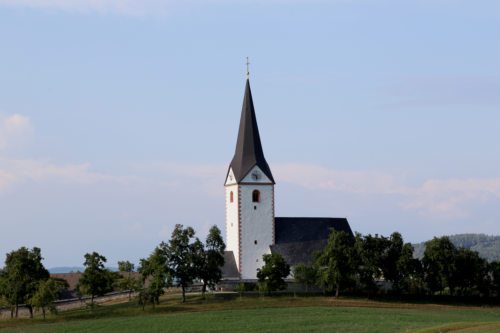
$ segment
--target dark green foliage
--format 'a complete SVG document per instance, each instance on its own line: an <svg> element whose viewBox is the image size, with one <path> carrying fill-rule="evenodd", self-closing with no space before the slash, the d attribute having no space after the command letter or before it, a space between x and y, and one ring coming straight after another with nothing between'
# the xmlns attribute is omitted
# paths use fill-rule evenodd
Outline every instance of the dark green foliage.
<svg viewBox="0 0 500 333"><path fill-rule="evenodd" d="M176 285L182 288L182 298L184 303L186 299L186 288L190 286L194 279L198 278L202 280L203 284L203 296L208 286L213 286L220 281L222 276L221 269L224 264L224 255L225 245L222 238L220 230L215 226L211 228L207 237L206 244L204 244L198 239L194 237L195 233L194 229L190 227L185 228L181 225L177 224L168 243L162 242L148 259L142 259L139 271L143 277L143 283L147 287L142 289L138 299L142 305L147 303L158 304L159 300L159 296L163 293L164 288L171 285L174 280Z"/></svg>
<svg viewBox="0 0 500 333"><path fill-rule="evenodd" d="M77 288L82 295L90 295L91 299L91 306L94 306L94 298L97 296L101 296L113 290L113 287L118 276L116 272L111 272L104 267L104 263L106 262L106 258L98 253L96 252L84 254L85 260L84 265L85 269L78 283Z"/></svg>
<svg viewBox="0 0 500 333"><path fill-rule="evenodd" d="M413 257L414 248L410 243L405 243L401 249L401 252L397 262L398 276L399 280L393 287L397 293L403 292L411 294L420 294L424 292L424 277L422 264L420 260Z"/></svg>
<svg viewBox="0 0 500 333"><path fill-rule="evenodd" d="M30 317L33 317L33 308L30 301L37 289L40 282L47 280L49 277L49 273L43 266L42 261L41 250L35 246L32 250L22 246L20 249L11 252L6 255L5 266L0 275L0 284L1 292L5 300L11 307L11 317L15 312L16 319L18 316L18 305L25 303L30 311Z"/></svg>
<svg viewBox="0 0 500 333"><path fill-rule="evenodd" d="M3 269L0 269L0 307L4 307L10 305L11 305L8 299L9 293L8 286L8 282L6 274Z"/></svg>
<svg viewBox="0 0 500 333"><path fill-rule="evenodd" d="M409 254L409 258L404 256L408 254L407 250L403 252L404 244L401 234L395 231L388 239L385 239L386 246L382 255L381 262L382 274L386 281L392 282L392 289L399 292L401 288L401 284L407 273L403 270L406 268L408 260L412 258L413 248Z"/></svg>
<svg viewBox="0 0 500 333"><path fill-rule="evenodd" d="M355 244L358 261L358 281L362 289L369 295L376 292L378 288L376 284L376 280L384 280L392 283L392 292L399 293L421 290L422 286L421 266L419 260L413 258L413 246L409 243L404 243L402 236L398 232L394 232L389 238L377 235L373 236L371 235L362 236L361 234L356 234L356 240Z"/></svg>
<svg viewBox="0 0 500 333"><path fill-rule="evenodd" d="M241 297L244 292L249 292L258 290L258 286L256 283L250 282L239 282L235 287L235 291L239 293L240 297Z"/></svg>
<svg viewBox="0 0 500 333"><path fill-rule="evenodd" d="M491 282L490 289L493 295L497 297L500 297L500 261L495 261L490 263L489 262L488 268L489 276L491 280Z"/></svg>
<svg viewBox="0 0 500 333"><path fill-rule="evenodd" d="M193 228L189 227L184 228L183 225L177 224L173 230L171 238L168 243L162 243L162 246L167 256L168 261L167 265L178 286L182 288L182 298L185 303L185 294L186 288L192 284L193 279L197 277L198 271L197 262L197 256L199 256L201 244L198 240L194 238L195 232Z"/></svg>
<svg viewBox="0 0 500 333"><path fill-rule="evenodd" d="M316 282L318 278L318 272L316 267L315 266L300 264L293 268L293 276L296 281L297 282L303 284L305 287L305 291L308 292L309 290L309 286L314 285Z"/></svg>
<svg viewBox="0 0 500 333"><path fill-rule="evenodd" d="M478 253L469 249L460 248L455 252L454 269L450 281L450 286L454 286L451 289L456 290L457 294L464 295L471 295L475 293L488 293L488 285L490 284L488 272L488 264L485 259L481 258Z"/></svg>
<svg viewBox="0 0 500 333"><path fill-rule="evenodd" d="M389 248L390 260L395 260L391 265L393 269L392 274L387 280L391 281L393 283L392 290L398 293L409 290L411 285L419 278L419 266L417 261L413 257L413 246L409 243L404 243L401 234L396 232L391 235Z"/></svg>
<svg viewBox="0 0 500 333"><path fill-rule="evenodd" d="M290 274L290 267L281 255L274 253L272 254L264 254L263 257L264 264L263 267L257 270L257 276L259 283L260 289L269 294L274 291L286 289L286 283L284 279Z"/></svg>
<svg viewBox="0 0 500 333"><path fill-rule="evenodd" d="M129 273L134 272L135 266L134 264L128 261L119 261L118 264L118 268L119 272L124 272Z"/></svg>
<svg viewBox="0 0 500 333"><path fill-rule="evenodd" d="M120 277L117 281L117 285L120 290L129 290L129 301L131 298L132 292L138 290L141 286L140 281L132 275L135 267L134 264L128 261L118 261L118 268L120 273Z"/></svg>
<svg viewBox="0 0 500 333"><path fill-rule="evenodd" d="M151 254L147 259L141 259L139 268L138 270L142 277L142 280L140 286L139 303L144 307L147 303L151 303L152 305L159 304L159 297L164 294L164 289L171 285L172 282L171 275L167 266L168 262L168 257L165 251L166 244L162 243Z"/></svg>
<svg viewBox="0 0 500 333"><path fill-rule="evenodd" d="M210 229L204 246L201 242L197 242L194 249L195 255L194 261L197 268L197 277L203 281L202 293L204 297L208 285L211 289L219 282L222 277L221 269L224 264L224 256L225 244L222 237L220 229L214 225Z"/></svg>
<svg viewBox="0 0 500 333"><path fill-rule="evenodd" d="M365 291L369 295L376 292L378 288L375 282L376 279L380 279L382 275L381 262L386 242L384 237L368 235L364 236L359 233L356 233L355 238L355 247L357 262L358 279L361 289Z"/></svg>
<svg viewBox="0 0 500 333"><path fill-rule="evenodd" d="M456 248L464 248L479 252L479 256L490 262L495 261L500 261L500 236L492 236L481 234L461 234L457 235L447 236ZM413 244L415 249L414 256L422 260L425 249L425 242L417 244Z"/></svg>
<svg viewBox="0 0 500 333"><path fill-rule="evenodd" d="M446 287L450 287L450 292L453 293L454 285L452 279L454 273L455 267L456 248L451 242L448 237L444 237L436 238L426 243L426 248L422 262L425 273L425 281L429 290L434 293L438 292L442 293Z"/></svg>
<svg viewBox="0 0 500 333"><path fill-rule="evenodd" d="M341 286L351 284L355 277L357 263L356 252L354 246L354 239L348 234L342 231L332 230L327 244L322 252L318 253L315 262L318 272L318 282L319 286L329 291L335 290L335 296L338 297Z"/></svg>
<svg viewBox="0 0 500 333"><path fill-rule="evenodd" d="M62 290L67 289L69 284L64 280L60 279L49 278L49 279L40 282L36 291L32 297L30 301L34 308L42 311L43 318L45 321L46 314L46 310L48 310L52 313L56 313L56 307L53 302L57 300Z"/></svg>

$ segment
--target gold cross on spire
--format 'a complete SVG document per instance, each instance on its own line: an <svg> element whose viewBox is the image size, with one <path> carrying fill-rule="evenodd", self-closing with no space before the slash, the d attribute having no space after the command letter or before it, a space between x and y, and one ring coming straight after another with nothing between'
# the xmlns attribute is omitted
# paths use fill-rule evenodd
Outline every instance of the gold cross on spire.
<svg viewBox="0 0 500 333"><path fill-rule="evenodd" d="M246 57L247 74L247 79L249 79L250 74L249 67L250 63L249 61L249 57Z"/></svg>

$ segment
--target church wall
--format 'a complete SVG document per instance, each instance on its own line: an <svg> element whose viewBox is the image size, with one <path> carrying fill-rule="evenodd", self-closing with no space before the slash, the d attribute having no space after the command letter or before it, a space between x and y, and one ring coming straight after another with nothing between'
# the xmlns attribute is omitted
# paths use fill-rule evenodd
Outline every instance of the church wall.
<svg viewBox="0 0 500 333"><path fill-rule="evenodd" d="M239 235L240 231L239 224L240 219L239 212L239 205L240 201L239 190L239 186L237 185L225 186L226 198L226 251L233 251L235 258L237 267L239 268ZM230 193L233 192L233 203L230 202Z"/></svg>
<svg viewBox="0 0 500 333"><path fill-rule="evenodd" d="M240 185L241 201L241 243L240 245L243 250L240 256L240 271L242 279L256 279L257 269L263 266L262 254L270 253L269 246L273 244L274 238L274 186L270 184L265 185L257 184L249 184L247 185ZM260 191L260 202L256 203L252 202L252 192L255 190Z"/></svg>

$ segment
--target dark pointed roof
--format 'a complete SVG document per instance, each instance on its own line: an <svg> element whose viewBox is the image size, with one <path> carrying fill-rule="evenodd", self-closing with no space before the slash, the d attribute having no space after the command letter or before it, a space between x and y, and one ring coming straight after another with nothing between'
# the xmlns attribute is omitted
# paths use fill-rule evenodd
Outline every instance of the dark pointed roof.
<svg viewBox="0 0 500 333"><path fill-rule="evenodd" d="M289 265L294 266L301 264L312 264L314 260L314 256L315 252L322 250L327 244L329 236L332 230L343 231L354 237L348 222L346 218L321 218L299 217L275 217L275 244L271 246L271 253L280 253Z"/></svg>
<svg viewBox="0 0 500 333"><path fill-rule="evenodd" d="M236 182L240 182L250 171L254 166L258 166L262 171L274 184L274 180L270 169L265 159L261 143L252 97L249 80L247 79L238 135L235 153L229 168L233 170Z"/></svg>
<svg viewBox="0 0 500 333"><path fill-rule="evenodd" d="M310 241L327 240L332 229L339 231L344 231L352 237L354 237L353 233L346 218L332 218L310 217L275 217L275 244L301 242Z"/></svg>

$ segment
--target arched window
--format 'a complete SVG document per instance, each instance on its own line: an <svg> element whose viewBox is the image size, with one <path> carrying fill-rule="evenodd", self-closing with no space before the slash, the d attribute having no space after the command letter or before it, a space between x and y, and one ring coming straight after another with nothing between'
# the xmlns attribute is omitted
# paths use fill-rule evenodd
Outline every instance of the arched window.
<svg viewBox="0 0 500 333"><path fill-rule="evenodd" d="M260 192L258 190L254 190L252 193L252 202L260 202Z"/></svg>
<svg viewBox="0 0 500 333"><path fill-rule="evenodd" d="M232 191L230 193L230 203L233 203L234 199L234 195Z"/></svg>

